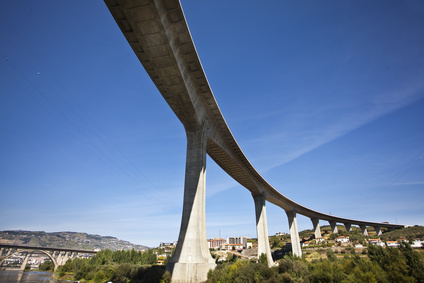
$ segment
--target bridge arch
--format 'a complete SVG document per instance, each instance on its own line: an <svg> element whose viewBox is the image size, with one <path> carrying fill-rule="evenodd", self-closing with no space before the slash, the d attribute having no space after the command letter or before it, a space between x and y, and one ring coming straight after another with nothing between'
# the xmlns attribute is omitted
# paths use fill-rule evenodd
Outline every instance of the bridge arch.
<svg viewBox="0 0 424 283"><path fill-rule="evenodd" d="M93 255L97 253L97 251L84 250L63 248L38 247L34 246L22 246L16 245L0 244L2 255L1 253L0 263L2 263L8 258L19 252L40 252L44 254L49 257L52 261L54 265L54 271L61 265L65 264L68 259L72 259L80 255L92 254ZM6 256L2 256L6 250Z"/></svg>
<svg viewBox="0 0 424 283"><path fill-rule="evenodd" d="M47 251L35 249L31 249L19 248L14 252L8 255L0 261L0 265L2 265L5 260L12 257L13 256L18 253L25 252L29 253L30 254L36 252L40 252L44 254L50 258L54 265L54 271L56 271L58 264L55 258L50 254Z"/></svg>

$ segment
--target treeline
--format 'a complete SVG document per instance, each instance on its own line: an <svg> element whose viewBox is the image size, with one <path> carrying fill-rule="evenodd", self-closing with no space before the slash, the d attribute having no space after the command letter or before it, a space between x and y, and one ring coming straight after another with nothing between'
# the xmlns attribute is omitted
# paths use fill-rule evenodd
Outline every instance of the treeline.
<svg viewBox="0 0 424 283"><path fill-rule="evenodd" d="M413 250L409 244L404 243L398 248L383 248L379 246L369 246L369 257L361 257L356 254L350 254L338 259L330 249L327 254L328 259L324 259L307 262L305 259L286 257L280 260L278 265L268 269L266 261L261 260L257 263L244 260L237 261L233 264L226 264L218 265L216 269L208 273L208 283L216 282L225 283L265 282L269 283L286 282L309 282L313 283L317 282L377 282L381 283L392 282L411 282L424 283L424 263L423 255Z"/></svg>
<svg viewBox="0 0 424 283"><path fill-rule="evenodd" d="M258 262L244 260L240 260L235 257L228 263L218 264L216 268L208 273L208 283L232 283L263 282L267 283L288 282L304 283L339 282L347 283L352 282L374 282L378 283L401 282L424 283L424 254L413 250L409 243L401 243L399 248L372 245L368 246L368 256L361 256L355 253L353 248L350 253L339 259L330 248L327 252L327 259L316 260L309 262L304 259L287 256L279 261L276 267L268 268L266 256L261 255ZM78 280L92 282L138 282L161 283L170 282L170 273L165 271L165 266L154 265L156 261L156 257L152 252L120 251L113 252L109 250L100 252L90 259L78 259L70 260L63 266L58 269L61 279Z"/></svg>
<svg viewBox="0 0 424 283"><path fill-rule="evenodd" d="M150 251L142 252L133 250L129 251L118 251L104 250L99 252L94 256L89 259L84 259L76 258L72 260L68 260L65 265L59 267L57 271L61 279L66 279L96 282L104 282L108 281L119 282L160 282L165 270L165 266L154 266L157 262L156 255Z"/></svg>
<svg viewBox="0 0 424 283"><path fill-rule="evenodd" d="M120 264L125 263L144 265L156 264L156 255L152 253L152 251L143 252L139 251L132 250L128 251L124 250L114 251L107 249L99 252L94 256L90 259L90 263L94 265Z"/></svg>

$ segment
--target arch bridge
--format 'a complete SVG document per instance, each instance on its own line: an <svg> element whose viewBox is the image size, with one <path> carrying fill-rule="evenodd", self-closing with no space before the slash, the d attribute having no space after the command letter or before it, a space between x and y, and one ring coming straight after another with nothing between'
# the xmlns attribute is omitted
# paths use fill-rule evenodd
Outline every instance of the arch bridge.
<svg viewBox="0 0 424 283"><path fill-rule="evenodd" d="M266 181L252 165L244 154L231 132L221 112L207 79L195 48L180 2L176 0L105 0L107 7L139 60L163 97L184 126L187 138L187 148L183 210L179 238L175 253L168 263L167 268L172 274L172 282L200 282L206 280L207 271L216 267L207 245L205 217L205 191L206 153L210 156L220 167L240 184L251 192L255 204L258 245L258 255L263 253L267 255L269 265L273 264L269 245L266 212L266 201L283 209L288 217L293 255L302 256L296 218L300 214L310 218L317 238L321 236L319 224L319 220L328 221L332 228L333 232L337 232L337 223L344 224L349 232L352 225L358 225L364 234L368 233L366 227L373 226L379 235L383 226L390 229L405 227L397 224L370 222L339 217L312 210L286 197Z"/></svg>
<svg viewBox="0 0 424 283"><path fill-rule="evenodd" d="M18 253L26 252L25 258L19 270L24 270L27 263L30 255L34 252L39 252L43 253L50 258L54 265L54 271L56 271L57 267L65 264L68 259L72 259L82 255L92 254L96 254L98 251L80 250L76 249L43 247L30 246L10 245L4 244L0 244L0 266L9 258Z"/></svg>

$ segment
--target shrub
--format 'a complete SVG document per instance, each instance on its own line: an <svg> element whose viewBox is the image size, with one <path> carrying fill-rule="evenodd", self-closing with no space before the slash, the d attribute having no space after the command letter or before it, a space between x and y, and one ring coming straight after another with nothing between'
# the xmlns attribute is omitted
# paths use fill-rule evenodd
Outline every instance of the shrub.
<svg viewBox="0 0 424 283"><path fill-rule="evenodd" d="M337 258L334 253L331 249L328 249L327 252L327 257L329 260L333 262L337 260Z"/></svg>
<svg viewBox="0 0 424 283"><path fill-rule="evenodd" d="M52 261L50 260L46 260L43 264L39 265L39 268L37 268L41 271L53 271L54 269L54 265Z"/></svg>

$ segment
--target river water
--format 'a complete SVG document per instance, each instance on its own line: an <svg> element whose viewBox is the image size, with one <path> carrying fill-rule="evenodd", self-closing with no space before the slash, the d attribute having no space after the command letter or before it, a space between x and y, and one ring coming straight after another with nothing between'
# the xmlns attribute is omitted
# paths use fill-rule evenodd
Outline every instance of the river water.
<svg viewBox="0 0 424 283"><path fill-rule="evenodd" d="M18 282L27 283L32 282L30 283L43 282L61 282L57 280L51 279L52 274L51 272L47 272L29 271L24 272L17 270L0 270L0 283L9 283L13 282L14 283ZM66 282L67 281L62 281L62 282Z"/></svg>

